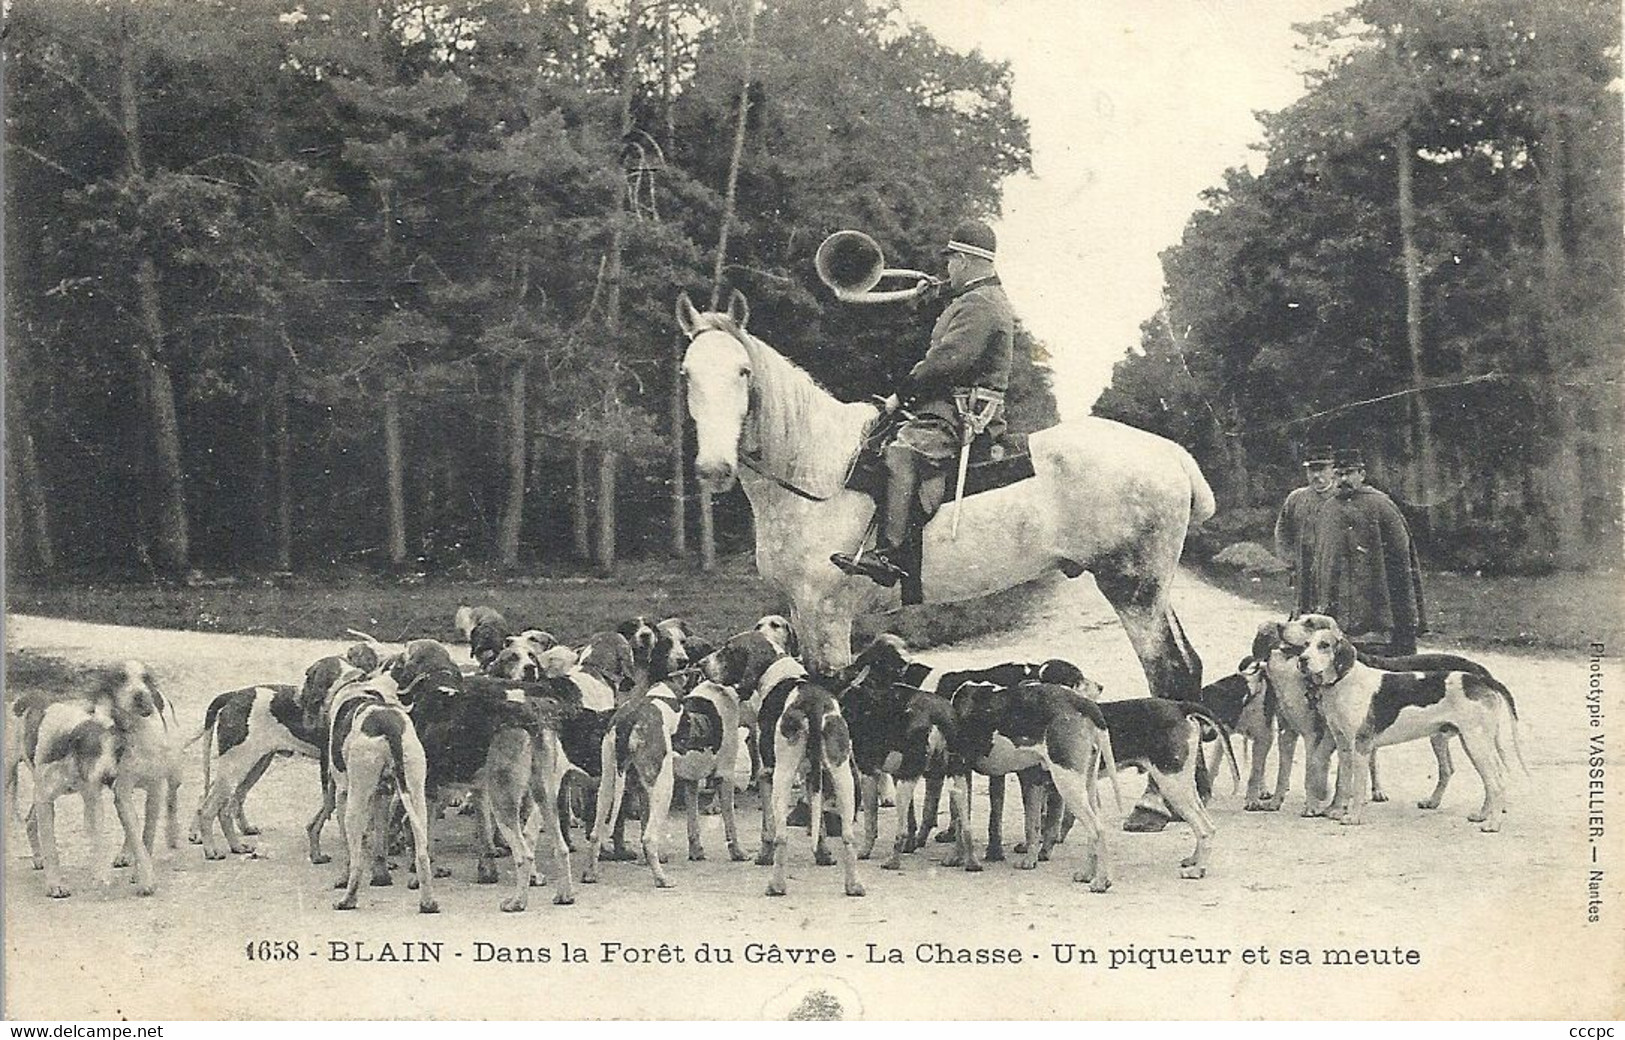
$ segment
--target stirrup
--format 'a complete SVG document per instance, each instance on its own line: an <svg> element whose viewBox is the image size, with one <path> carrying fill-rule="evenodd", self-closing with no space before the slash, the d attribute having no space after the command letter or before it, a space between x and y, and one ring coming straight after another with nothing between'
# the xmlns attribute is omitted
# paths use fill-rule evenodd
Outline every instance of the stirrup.
<svg viewBox="0 0 1625 1040"><path fill-rule="evenodd" d="M891 587L907 575L905 571L892 562L878 549L862 554L835 553L830 557L831 563L848 575L866 577L884 587Z"/></svg>

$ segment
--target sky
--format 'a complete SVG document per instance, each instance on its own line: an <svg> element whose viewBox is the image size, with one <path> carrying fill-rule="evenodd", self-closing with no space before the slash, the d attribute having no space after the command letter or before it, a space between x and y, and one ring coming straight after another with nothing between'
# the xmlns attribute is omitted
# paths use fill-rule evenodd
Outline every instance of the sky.
<svg viewBox="0 0 1625 1040"><path fill-rule="evenodd" d="M1220 184L1225 168L1246 164L1260 171L1262 130L1253 113L1282 109L1303 93L1303 62L1292 27L1348 6L1341 0L902 0L903 11L948 46L1011 62L1015 111L1030 121L1033 173L1006 181L1003 218L996 222L999 273L1020 318L1054 354L1055 384L1063 416L1083 416L1110 380L1112 366L1139 338L1139 325L1160 306L1160 251L1177 242L1202 190Z"/></svg>

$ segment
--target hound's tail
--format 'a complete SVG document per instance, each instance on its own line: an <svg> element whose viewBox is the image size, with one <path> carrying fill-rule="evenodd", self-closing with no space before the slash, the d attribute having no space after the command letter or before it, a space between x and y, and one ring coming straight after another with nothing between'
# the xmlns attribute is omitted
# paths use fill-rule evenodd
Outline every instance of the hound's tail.
<svg viewBox="0 0 1625 1040"><path fill-rule="evenodd" d="M1527 776L1531 774L1522 754L1518 734L1520 724L1513 696L1509 689L1498 680L1485 676L1481 680L1497 693L1505 707L1507 716L1505 729L1510 732L1511 756L1507 752L1507 742L1503 737L1503 727L1497 724L1495 739L1497 751L1504 764L1509 768L1514 757L1521 771Z"/></svg>
<svg viewBox="0 0 1625 1040"><path fill-rule="evenodd" d="M1184 469L1191 483L1191 523L1199 523L1213 516L1216 511L1216 499L1211 488L1197 463L1187 450L1181 446L1176 445L1180 463Z"/></svg>
<svg viewBox="0 0 1625 1040"><path fill-rule="evenodd" d="M1118 769L1109 730L1101 727L1098 732L1098 744L1102 758L1102 763L1106 771L1108 781L1112 787L1119 814L1125 811L1117 776ZM1098 805L1098 798L1092 791L1091 800ZM1091 778L1091 786L1097 786L1098 778Z"/></svg>
<svg viewBox="0 0 1625 1040"><path fill-rule="evenodd" d="M822 751L823 737L823 718L816 706L793 705L785 710L780 720L780 730L789 740L803 735L805 743L805 759L808 769L807 794L809 809L808 834L816 838L822 825L824 763Z"/></svg>
<svg viewBox="0 0 1625 1040"><path fill-rule="evenodd" d="M1231 794L1234 794L1240 787L1240 772L1232 741L1232 732L1219 720L1204 708L1200 710L1188 711L1186 717L1197 724L1202 733L1202 740L1209 739L1209 732L1221 745L1220 754L1229 761L1232 778ZM1216 771L1210 767L1210 772Z"/></svg>

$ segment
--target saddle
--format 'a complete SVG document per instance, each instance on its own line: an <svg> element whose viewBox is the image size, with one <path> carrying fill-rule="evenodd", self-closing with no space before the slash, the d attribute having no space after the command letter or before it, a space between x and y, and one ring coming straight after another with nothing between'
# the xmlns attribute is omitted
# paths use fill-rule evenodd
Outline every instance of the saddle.
<svg viewBox="0 0 1625 1040"><path fill-rule="evenodd" d="M922 471L911 511L910 536L897 561L908 575L901 582L902 601L906 606L925 602L921 579L924 526L954 494L958 458L952 458ZM1026 434L1006 433L996 438L989 432L981 432L972 440L966 475L965 498L1002 488L1035 476ZM865 440L853 462L844 487L869 495L878 503L884 498L888 479L883 453L906 418L895 414L877 425Z"/></svg>
<svg viewBox="0 0 1625 1040"><path fill-rule="evenodd" d="M972 441L966 479L965 498L1004 487L1035 476L1026 434L1006 433L996 439L985 431ZM887 482L884 452L905 419L895 415L876 426L861 446L851 466L844 487L869 495L878 502L884 498ZM955 488L950 484L956 476L957 459L950 459L921 473L915 504L917 527L923 527L952 496Z"/></svg>

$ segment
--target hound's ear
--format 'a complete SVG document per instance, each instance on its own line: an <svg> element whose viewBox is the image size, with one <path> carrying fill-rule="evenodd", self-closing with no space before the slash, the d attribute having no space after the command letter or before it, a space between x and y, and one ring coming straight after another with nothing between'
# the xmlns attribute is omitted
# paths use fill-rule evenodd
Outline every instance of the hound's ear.
<svg viewBox="0 0 1625 1040"><path fill-rule="evenodd" d="M677 322L684 335L690 339L694 338L697 330L699 314L685 290L678 297L675 307L675 314Z"/></svg>
<svg viewBox="0 0 1625 1040"><path fill-rule="evenodd" d="M733 289L730 294L727 313L729 318L733 320L742 331L747 328L749 317L749 305L745 296L739 289Z"/></svg>
<svg viewBox="0 0 1625 1040"><path fill-rule="evenodd" d="M794 626L787 627L786 642L786 652L788 656L794 657L799 659L801 652L798 636Z"/></svg>
<svg viewBox="0 0 1625 1040"><path fill-rule="evenodd" d="M1334 665L1337 676L1342 677L1353 667L1357 659L1357 651L1350 639L1344 638L1338 641L1334 656Z"/></svg>

